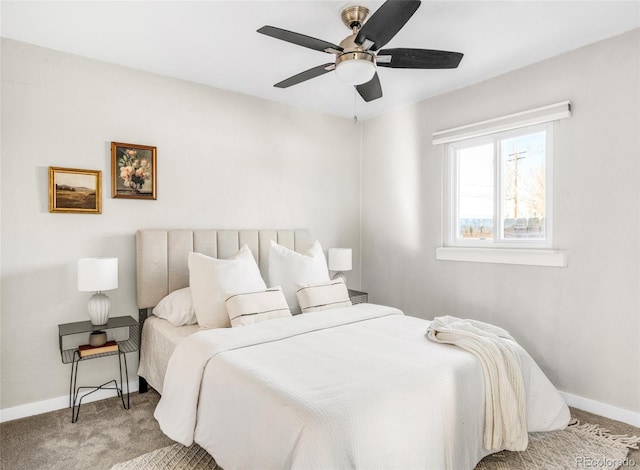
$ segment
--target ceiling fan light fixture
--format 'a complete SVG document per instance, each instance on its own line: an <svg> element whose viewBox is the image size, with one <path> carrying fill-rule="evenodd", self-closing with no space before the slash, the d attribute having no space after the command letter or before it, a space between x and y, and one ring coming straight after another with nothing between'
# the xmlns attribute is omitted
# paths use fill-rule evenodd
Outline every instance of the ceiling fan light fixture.
<svg viewBox="0 0 640 470"><path fill-rule="evenodd" d="M360 85L368 82L372 79L376 72L376 67L373 55L363 52L348 52L338 56L335 63L336 67L335 71L336 75L341 82L351 85Z"/></svg>

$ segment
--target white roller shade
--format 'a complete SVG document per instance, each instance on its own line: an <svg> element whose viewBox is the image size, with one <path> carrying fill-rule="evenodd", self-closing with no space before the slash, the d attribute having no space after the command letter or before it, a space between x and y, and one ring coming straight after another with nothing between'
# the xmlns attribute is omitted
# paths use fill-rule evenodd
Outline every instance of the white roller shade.
<svg viewBox="0 0 640 470"><path fill-rule="evenodd" d="M569 100L558 103L534 109L487 120L446 130L438 131L433 134L433 145L458 141L509 130L537 124L549 122L570 117L571 115L571 104Z"/></svg>

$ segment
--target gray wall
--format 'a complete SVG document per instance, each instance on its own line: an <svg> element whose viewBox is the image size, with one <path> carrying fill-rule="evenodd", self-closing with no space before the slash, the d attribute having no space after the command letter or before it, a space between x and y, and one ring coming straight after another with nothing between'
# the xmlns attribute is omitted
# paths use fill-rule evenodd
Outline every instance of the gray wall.
<svg viewBox="0 0 640 470"><path fill-rule="evenodd" d="M360 143L343 132L345 126L360 134L350 121L186 82L149 74L5 39L2 48L1 238L1 409L67 395L70 365L62 365L58 351L57 324L87 319L86 303L91 294L76 291L76 260L81 257L118 256L120 288L108 293L112 300L113 315L138 315L135 300L135 269L134 232L141 228L307 228L326 247L353 247L355 269L348 275L351 286L359 288ZM158 149L158 199L154 201L111 199L110 141L155 145ZM54 166L103 170L103 213L99 215L48 213L48 168ZM83 384L102 383L116 375L116 358L101 358L82 364L80 380ZM135 377L137 358L129 354L129 370Z"/></svg>
<svg viewBox="0 0 640 470"><path fill-rule="evenodd" d="M640 76L640 31L635 31L442 96L366 121L363 132L362 283L373 301L399 306L407 313L428 319L447 314L492 322L509 329L561 390L632 411L640 411ZM553 268L442 261L435 261L435 248L442 245L443 148L431 145L432 132L570 99L575 115L556 124L554 166L554 245L568 252L568 268Z"/></svg>

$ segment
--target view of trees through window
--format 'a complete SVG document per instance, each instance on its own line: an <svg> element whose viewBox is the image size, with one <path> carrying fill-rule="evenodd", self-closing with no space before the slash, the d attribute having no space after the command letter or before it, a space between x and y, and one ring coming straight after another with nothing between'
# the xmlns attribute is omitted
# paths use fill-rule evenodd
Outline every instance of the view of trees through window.
<svg viewBox="0 0 640 470"><path fill-rule="evenodd" d="M473 145L461 146L456 149L457 185L457 239L495 239L499 240L520 239L545 240L545 226L546 204L545 199L546 130L537 131L486 140Z"/></svg>

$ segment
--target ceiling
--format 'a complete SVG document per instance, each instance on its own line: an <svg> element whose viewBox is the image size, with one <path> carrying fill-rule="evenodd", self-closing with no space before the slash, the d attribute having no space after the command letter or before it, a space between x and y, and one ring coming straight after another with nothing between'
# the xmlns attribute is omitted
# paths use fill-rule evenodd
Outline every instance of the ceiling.
<svg viewBox="0 0 640 470"><path fill-rule="evenodd" d="M383 1L150 1L3 1L0 5L2 36L100 60L336 115L362 119L490 78L588 44L640 27L640 1L425 1L405 26L385 47L406 47L447 50L465 53L459 68L448 70L413 70L382 68L378 70L384 94L382 98L366 104L350 86L341 83L330 73L286 89L273 88L273 84L307 69L331 61L334 56L298 46L256 33L260 26L272 25L338 44L349 32L339 17L344 7L359 3L374 12Z"/></svg>

